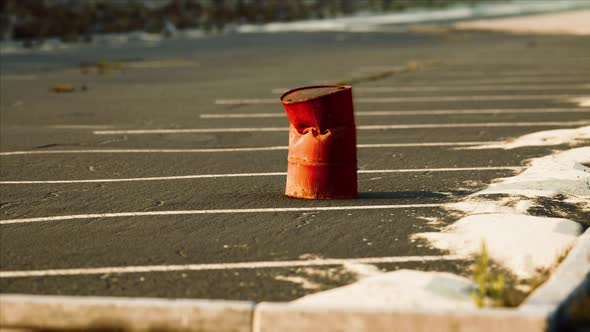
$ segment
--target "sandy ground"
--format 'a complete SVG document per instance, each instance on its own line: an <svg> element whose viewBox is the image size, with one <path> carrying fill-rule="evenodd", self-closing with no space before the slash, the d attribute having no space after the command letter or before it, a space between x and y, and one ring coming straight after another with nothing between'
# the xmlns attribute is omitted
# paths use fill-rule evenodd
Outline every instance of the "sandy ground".
<svg viewBox="0 0 590 332"><path fill-rule="evenodd" d="M590 10L578 10L576 11L529 16L507 18L491 19L457 23L455 27L468 30L483 30L504 31L516 33L555 34L590 35Z"/></svg>

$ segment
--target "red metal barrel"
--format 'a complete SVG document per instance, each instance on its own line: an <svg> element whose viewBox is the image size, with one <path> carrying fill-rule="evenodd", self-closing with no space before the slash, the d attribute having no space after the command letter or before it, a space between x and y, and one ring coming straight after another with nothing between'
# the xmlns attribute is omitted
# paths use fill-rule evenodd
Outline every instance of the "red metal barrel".
<svg viewBox="0 0 590 332"><path fill-rule="evenodd" d="M285 195L292 197L310 199L326 199L353 198L357 196L356 129L354 119L352 96L352 90L351 86L334 85L330 86L313 86L300 88L288 91L281 96L281 101L290 122L288 168L286 190Z"/></svg>

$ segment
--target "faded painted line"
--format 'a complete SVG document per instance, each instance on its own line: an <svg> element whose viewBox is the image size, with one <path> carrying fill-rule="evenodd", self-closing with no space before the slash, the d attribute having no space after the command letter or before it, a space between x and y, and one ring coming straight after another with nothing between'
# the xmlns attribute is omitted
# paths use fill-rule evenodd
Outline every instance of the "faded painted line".
<svg viewBox="0 0 590 332"><path fill-rule="evenodd" d="M269 147L257 147L235 148L222 148L200 149L107 149L85 150L44 150L22 151L17 151L1 152L0 156L23 155L48 154L89 154L104 153L108 154L121 153L207 153L230 152L246 152L265 151L288 150L288 146L273 146ZM432 142L410 143L394 143L372 144L358 144L356 148L380 148L403 147L434 147L457 146L474 146L490 144L501 144L505 141L481 141L479 142Z"/></svg>
<svg viewBox="0 0 590 332"><path fill-rule="evenodd" d="M216 214L258 213L300 212L338 211L357 210L371 210L394 209L419 208L426 208L441 207L446 204L438 203L440 204L416 204L394 205L376 205L354 206L309 207L295 208L264 208L242 209L197 210L150 211L132 212L110 213L85 214L28 218L0 220L0 225L29 223L83 219L130 217L161 216L176 215L193 215Z"/></svg>
<svg viewBox="0 0 590 332"><path fill-rule="evenodd" d="M469 96L433 96L411 97L394 97L356 98L354 102L361 103L387 103L410 102L430 102L453 101L487 101L510 100L539 100L573 98L580 94L550 95L542 94L540 95L491 95ZM219 99L215 100L215 104L220 105L236 105L259 104L280 104L280 100L277 98L261 98L257 99Z"/></svg>
<svg viewBox="0 0 590 332"><path fill-rule="evenodd" d="M374 130L397 129L425 129L448 128L475 128L498 127L524 127L547 126L581 126L590 124L590 121L548 121L546 122L505 122L473 123L451 123L429 124L405 124L383 125L371 125L357 126L357 130ZM223 128L163 129L120 130L110 130L94 131L94 134L99 135L134 134L173 134L196 133L224 133L247 132L271 132L288 131L289 127L261 127L257 128L254 127L250 128Z"/></svg>
<svg viewBox="0 0 590 332"><path fill-rule="evenodd" d="M382 257L352 258L330 259L299 260L283 261L264 261L232 263L200 264L170 265L131 266L111 267L84 268L62 269L33 270L11 271L0 271L0 278L14 278L82 275L138 273L193 271L228 270L233 269L250 269L273 268L301 267L314 266L325 266L342 265L352 263L367 264L421 262L462 260L467 259L463 256L451 255L441 255L439 256L404 256Z"/></svg>
<svg viewBox="0 0 590 332"><path fill-rule="evenodd" d="M426 92L449 91L511 91L562 90L590 89L590 84L564 84L562 85L508 85L496 86L492 85L464 86L405 86L398 87L386 86L362 87L354 87L354 92L375 93L398 92ZM290 89L274 88L271 93L278 94L283 94Z"/></svg>
<svg viewBox="0 0 590 332"><path fill-rule="evenodd" d="M287 172L267 172L265 173L243 173L221 174L209 174L195 175L173 176L153 177L131 178L97 179L73 180L56 180L34 181L0 181L0 184L63 184L86 183L124 182L154 181L171 180L201 179L214 178L258 177L275 176L285 176ZM440 168L403 169L375 170L359 170L358 174L393 173L404 173L427 172L448 172L471 171L507 170L515 171L524 169L527 167L519 166L509 166L507 167L484 167Z"/></svg>
<svg viewBox="0 0 590 332"><path fill-rule="evenodd" d="M454 110L432 110L410 111L355 111L355 115L359 117L368 116L386 116L431 115L475 114L525 114L564 113L590 113L590 109L582 108L562 108L530 109L520 109L476 109ZM214 119L217 118L223 119L228 118L284 118L287 116L282 112L270 112L266 113L227 113L205 114L201 114L200 118Z"/></svg>

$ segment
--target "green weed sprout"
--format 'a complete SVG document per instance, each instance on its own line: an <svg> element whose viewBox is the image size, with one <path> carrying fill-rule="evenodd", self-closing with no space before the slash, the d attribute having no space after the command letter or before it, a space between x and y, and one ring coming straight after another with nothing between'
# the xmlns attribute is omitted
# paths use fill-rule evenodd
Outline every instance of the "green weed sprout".
<svg viewBox="0 0 590 332"><path fill-rule="evenodd" d="M500 274L493 276L490 270L489 263L489 258L485 242L482 241L481 249L481 253L479 258L472 267L472 276L478 288L472 293L472 297L477 306L481 308L486 305L486 297L491 301L491 305L500 306L503 304L505 282L504 281L504 276Z"/></svg>

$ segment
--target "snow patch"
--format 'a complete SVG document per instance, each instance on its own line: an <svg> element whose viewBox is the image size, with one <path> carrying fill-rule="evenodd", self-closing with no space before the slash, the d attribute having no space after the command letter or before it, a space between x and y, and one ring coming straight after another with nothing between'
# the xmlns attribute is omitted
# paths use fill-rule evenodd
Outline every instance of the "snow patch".
<svg viewBox="0 0 590 332"><path fill-rule="evenodd" d="M572 102L576 103L580 106L583 107L590 107L590 97L579 97L581 98L576 98L569 100Z"/></svg>
<svg viewBox="0 0 590 332"><path fill-rule="evenodd" d="M435 217L421 216L420 216L416 218L428 221L428 222L425 224L433 226L440 225L443 223L441 220Z"/></svg>
<svg viewBox="0 0 590 332"><path fill-rule="evenodd" d="M515 139L500 143L494 143L476 146L457 148L461 150L480 149L511 149L530 146L548 146L566 144L574 145L586 142L590 142L590 126L586 126L580 128L551 130L538 132L522 136ZM590 106L590 100L589 100L586 106Z"/></svg>
<svg viewBox="0 0 590 332"><path fill-rule="evenodd" d="M555 263L559 256L569 248L583 229L578 223L567 219L538 217L520 214L496 213L494 214L481 214L464 217L449 227L443 232L421 233L419 237L427 240L437 248L466 255L476 255L480 253L482 240L486 245L490 257L501 263L519 277L526 278L533 276L540 269L549 268Z"/></svg>
<svg viewBox="0 0 590 332"><path fill-rule="evenodd" d="M307 253L299 256L299 259L304 260L316 260L323 259L324 257L319 255L308 253Z"/></svg>
<svg viewBox="0 0 590 332"><path fill-rule="evenodd" d="M551 198L561 194L565 202L577 204L581 209L590 209L590 169L581 164L590 161L590 147L582 147L531 160L529 168L515 176L501 179L484 189L469 196L462 201L447 205L448 209L466 216L439 232L420 233L413 236L412 239L425 239L434 247L460 255L475 255L479 253L483 240L486 244L491 258L509 269L518 277L526 279L534 276L539 269L550 268L556 261L576 240L583 228L577 223L568 219L531 216L526 212L535 204L535 199L541 197Z"/></svg>
<svg viewBox="0 0 590 332"><path fill-rule="evenodd" d="M343 265L343 267L347 272L354 273L357 277L358 278L363 278L380 274L382 273L376 266L368 264L351 263L347 263Z"/></svg>
<svg viewBox="0 0 590 332"><path fill-rule="evenodd" d="M339 280L344 276L349 279L351 274L357 279L359 279L381 274L383 273L374 265L349 262L337 267L327 268L300 268L295 271L296 275L279 275L274 277L275 280L285 281L300 285L303 289L312 290L321 288L321 282L316 282L309 280L312 279L319 280L323 279L332 280ZM312 254L304 254L298 257L305 260L308 259L323 259L323 257Z"/></svg>
<svg viewBox="0 0 590 332"><path fill-rule="evenodd" d="M590 162L590 147L582 147L569 150L540 158L533 159L530 163L530 167L516 176L502 179L498 182L491 185L487 188L472 195L503 194L517 195L531 197L551 197L559 194L576 197L583 198L586 203L590 204L590 169L581 164Z"/></svg>
<svg viewBox="0 0 590 332"><path fill-rule="evenodd" d="M471 199L447 205L447 209L457 211L459 215L472 214L491 214L498 213L511 214L526 213L529 207L533 206L532 200L519 200L515 202L514 197L505 197L495 201L489 200L482 200L471 198Z"/></svg>
<svg viewBox="0 0 590 332"><path fill-rule="evenodd" d="M297 284L301 286L304 289L308 290L312 290L320 288L320 285L307 279L307 278L299 276L275 276L274 279L276 280L285 281Z"/></svg>
<svg viewBox="0 0 590 332"><path fill-rule="evenodd" d="M339 306L344 307L353 305L357 307L397 309L401 310L408 309L424 309L428 308L453 309L475 309L476 307L471 298L471 293L476 286L468 279L449 273L416 271L410 270L400 270L395 272L384 273L363 279L353 284L306 296L291 302L292 306L327 306L332 307Z"/></svg>

